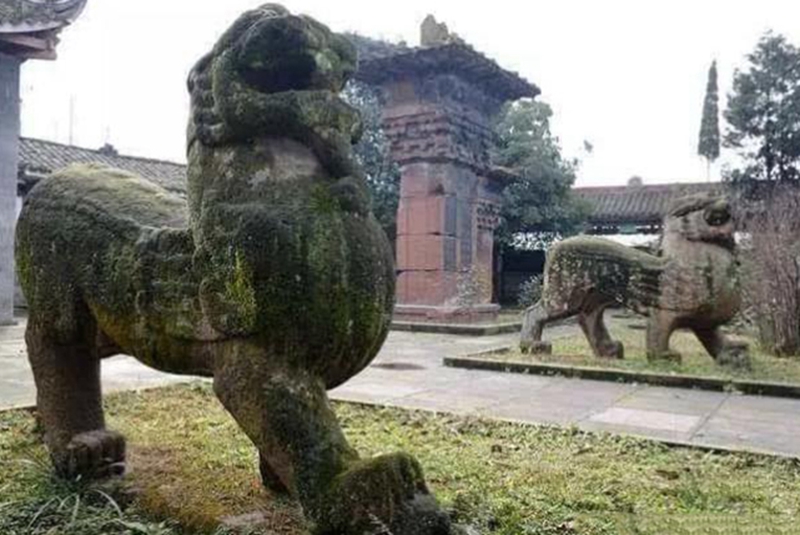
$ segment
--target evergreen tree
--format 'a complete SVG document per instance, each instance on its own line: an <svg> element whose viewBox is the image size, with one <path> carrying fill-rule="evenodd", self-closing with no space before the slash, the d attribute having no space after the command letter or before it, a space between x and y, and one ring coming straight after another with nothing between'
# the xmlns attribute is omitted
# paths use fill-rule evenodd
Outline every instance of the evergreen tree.
<svg viewBox="0 0 800 535"><path fill-rule="evenodd" d="M589 208L572 196L571 191L578 161L563 158L558 140L551 131L550 122L553 112L549 105L540 101L524 99L505 106L495 125L495 130L499 143L492 155L493 164L511 170L517 177L504 189L501 213L501 224L496 233L496 241L503 247L517 247L542 246L553 240L579 231Z"/></svg>
<svg viewBox="0 0 800 535"><path fill-rule="evenodd" d="M367 184L371 192L373 212L393 245L396 237L396 220L399 198L400 169L391 157L389 141L382 129L381 118L382 106L376 89L360 82L349 81L342 94L344 100L361 111L363 130L362 138L354 148L354 155L362 166L366 177Z"/></svg>
<svg viewBox="0 0 800 535"><path fill-rule="evenodd" d="M732 91L728 99L728 108L723 115L731 127L725 137L725 145L738 150L745 163L743 168L733 170L728 178L736 182L760 180L787 182L800 180L800 49L792 44L784 36L767 33L761 39L753 52L747 56L748 62L747 70L736 70Z"/></svg>
<svg viewBox="0 0 800 535"><path fill-rule="evenodd" d="M708 73L708 79L704 103L698 146L698 154L706 159L708 166L708 176L710 179L710 165L720 156L720 132L719 128L718 93L718 79L716 61L713 61Z"/></svg>
<svg viewBox="0 0 800 535"><path fill-rule="evenodd" d="M740 209L747 217L745 223L749 237L749 245L740 252L745 274L743 290L750 314L758 329L761 346L778 355L797 354L800 350L800 237L797 229L800 213L798 190L800 183L800 49L782 36L768 32L759 41L754 51L747 56L748 66L736 71L724 116L729 125L724 141L725 146L736 149L743 164L725 174L734 185L734 200L741 199L745 201Z"/></svg>

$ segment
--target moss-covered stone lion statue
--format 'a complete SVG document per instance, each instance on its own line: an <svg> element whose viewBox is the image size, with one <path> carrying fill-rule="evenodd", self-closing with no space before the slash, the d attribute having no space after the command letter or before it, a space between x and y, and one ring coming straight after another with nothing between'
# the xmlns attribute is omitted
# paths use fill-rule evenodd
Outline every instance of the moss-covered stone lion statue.
<svg viewBox="0 0 800 535"><path fill-rule="evenodd" d="M669 340L674 330L684 328L692 330L711 356L721 363L739 366L749 366L746 345L727 339L719 328L736 316L740 306L740 292L734 236L735 227L730 205L724 198L708 194L697 194L677 199L664 219L664 231L659 255L654 255L604 239L583 236L561 241L548 252L541 300L525 312L520 341L521 351L549 354L552 345L542 340L543 328L547 323L572 316L576 317L595 355L599 357L623 358L624 348L619 341L612 340L603 321L603 311L610 306L627 308L648 317L646 339L648 358L680 361L681 356L669 348Z"/></svg>
<svg viewBox="0 0 800 535"><path fill-rule="evenodd" d="M297 497L318 534L361 534L381 525L396 535L449 534L449 521L429 492L417 461L403 453L362 460L346 441L325 393L359 372L375 357L388 332L393 306L395 276L390 245L371 212L364 176L351 157L351 145L360 135L360 115L337 96L357 64L353 45L310 17L292 15L283 7L271 4L244 13L196 65L189 76L192 110L188 131L188 204L152 183L121 171L93 165L72 166L39 183L27 198L17 226L16 260L29 311L26 338L38 394L38 408L55 468L62 476L99 476L122 470L125 454L124 438L105 427L101 400L100 359L122 352L165 372L213 377L214 392L258 449L262 479L270 489Z"/></svg>

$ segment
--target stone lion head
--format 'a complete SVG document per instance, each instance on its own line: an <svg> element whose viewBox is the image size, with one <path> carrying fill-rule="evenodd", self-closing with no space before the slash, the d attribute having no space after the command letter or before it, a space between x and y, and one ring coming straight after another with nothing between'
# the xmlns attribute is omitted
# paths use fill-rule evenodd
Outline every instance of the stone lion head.
<svg viewBox="0 0 800 535"><path fill-rule="evenodd" d="M283 6L276 4L267 4L242 14L220 38L212 50L198 61L189 74L188 87L191 95L192 117L190 124L190 140L197 136L206 144L213 145L225 141L225 133L220 131L220 126L224 125L227 113L249 99L256 99L293 92L338 94L357 68L357 51L351 42L310 17L292 14Z"/></svg>
<svg viewBox="0 0 800 535"><path fill-rule="evenodd" d="M728 200L723 196L705 193L680 197L674 201L664 220L664 235L678 235L689 241L700 241L716 244L732 250L735 246L734 236L735 230L735 223L731 206Z"/></svg>

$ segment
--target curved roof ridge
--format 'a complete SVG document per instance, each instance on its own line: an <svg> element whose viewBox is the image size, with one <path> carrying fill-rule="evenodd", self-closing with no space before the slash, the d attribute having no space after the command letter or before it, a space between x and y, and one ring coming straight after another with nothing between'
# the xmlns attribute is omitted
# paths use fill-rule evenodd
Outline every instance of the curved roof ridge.
<svg viewBox="0 0 800 535"><path fill-rule="evenodd" d="M40 144L54 145L68 149L75 149L80 151L97 153L99 155L109 155L101 149L96 149L49 140L44 139L21 136L19 141ZM186 168L186 164L170 160L132 155L124 154L113 154L112 157L160 164L173 165Z"/></svg>
<svg viewBox="0 0 800 535"><path fill-rule="evenodd" d="M22 137L20 141L20 176L23 183L23 190L29 188L43 176L74 163L98 162L116 168L128 171L153 181L170 191L184 195L186 191L186 165L181 163L142 157L123 155L108 151L74 146L52 141Z"/></svg>
<svg viewBox="0 0 800 535"><path fill-rule="evenodd" d="M540 89L534 84L528 81L518 73L504 69L495 61L465 42L449 42L438 46L402 48L393 54L369 58L361 61L355 78L367 83L379 85L391 79L406 75L428 75L432 73L454 72L479 85L487 86L490 94L496 95L505 100L515 100L526 97L532 98L540 94Z"/></svg>

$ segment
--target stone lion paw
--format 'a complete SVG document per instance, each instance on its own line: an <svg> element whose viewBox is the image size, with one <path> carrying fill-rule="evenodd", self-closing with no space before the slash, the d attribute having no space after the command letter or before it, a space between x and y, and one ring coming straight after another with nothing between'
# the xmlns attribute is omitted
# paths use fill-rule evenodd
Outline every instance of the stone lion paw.
<svg viewBox="0 0 800 535"><path fill-rule="evenodd" d="M338 477L329 493L321 515L325 520L319 532L347 535L360 535L366 532L371 533L381 529L394 535L450 535L451 527L449 517L440 509L435 499L428 491L420 465L414 458L406 454L398 453L359 462Z"/></svg>
<svg viewBox="0 0 800 535"><path fill-rule="evenodd" d="M525 353L536 354L552 354L552 343L545 341L527 341L520 343L520 348L521 352Z"/></svg>
<svg viewBox="0 0 800 535"><path fill-rule="evenodd" d="M102 478L123 474L125 469L125 441L123 436L115 431L105 430L96 430L75 435L67 445L63 452L54 456L54 462L59 475L72 480L77 477Z"/></svg>
<svg viewBox="0 0 800 535"><path fill-rule="evenodd" d="M671 350L655 353L650 352L647 356L649 362L668 362L676 364L680 364L682 361L682 357L681 353Z"/></svg>
<svg viewBox="0 0 800 535"><path fill-rule="evenodd" d="M607 343L601 347L598 356L603 358L620 359L624 359L624 345L619 341L614 340Z"/></svg>
<svg viewBox="0 0 800 535"><path fill-rule="evenodd" d="M715 359L719 365L726 366L736 369L743 370L747 370L751 369L751 363L748 344L744 342L733 342L729 341Z"/></svg>

